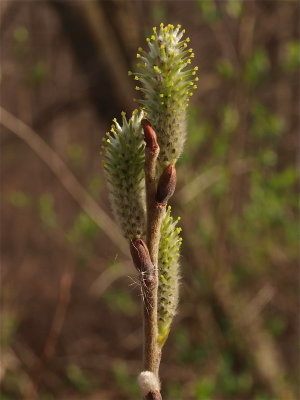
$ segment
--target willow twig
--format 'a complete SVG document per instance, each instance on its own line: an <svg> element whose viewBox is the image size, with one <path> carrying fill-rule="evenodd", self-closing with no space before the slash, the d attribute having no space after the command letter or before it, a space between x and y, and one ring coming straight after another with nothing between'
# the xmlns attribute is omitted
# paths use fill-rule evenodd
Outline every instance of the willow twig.
<svg viewBox="0 0 300 400"><path fill-rule="evenodd" d="M147 244L149 251L150 257L154 267L154 277L152 283L148 287L143 286L144 304L144 370L153 372L158 375L158 343L157 339L158 335L157 320L157 302L158 280L158 251L160 235L160 227L165 207L156 203L156 164L159 153L159 147L156 140L156 135L151 125L147 120L143 120L142 123L146 145L145 150L145 179L146 193L147 215Z"/></svg>

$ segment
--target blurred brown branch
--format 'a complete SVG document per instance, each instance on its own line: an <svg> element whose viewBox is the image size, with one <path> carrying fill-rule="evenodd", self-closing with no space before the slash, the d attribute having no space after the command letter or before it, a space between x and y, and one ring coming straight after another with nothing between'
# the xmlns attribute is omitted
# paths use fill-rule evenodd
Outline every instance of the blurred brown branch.
<svg viewBox="0 0 300 400"><path fill-rule="evenodd" d="M69 268L67 267L61 277L57 304L49 332L44 347L43 352L40 358L36 360L33 370L33 379L29 383L29 385L25 391L24 396L26 399L31 400L37 398L39 387L43 374L44 367L47 363L54 355L57 343L63 327L71 295L71 290L74 274L73 268Z"/></svg>
<svg viewBox="0 0 300 400"><path fill-rule="evenodd" d="M65 163L42 138L27 125L2 107L0 107L0 121L2 125L20 138L32 148L36 153L52 171L60 181L62 185L87 214L103 231L106 235L124 255L128 255L127 243L120 233L118 228L114 222L89 194L76 178Z"/></svg>

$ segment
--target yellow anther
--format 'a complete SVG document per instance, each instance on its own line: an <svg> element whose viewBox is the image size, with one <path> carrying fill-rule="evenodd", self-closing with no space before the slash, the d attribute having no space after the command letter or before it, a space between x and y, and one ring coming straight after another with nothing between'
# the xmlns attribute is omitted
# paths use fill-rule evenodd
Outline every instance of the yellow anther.
<svg viewBox="0 0 300 400"><path fill-rule="evenodd" d="M136 76L133 78L137 81L139 81L139 77L137 76Z"/></svg>
<svg viewBox="0 0 300 400"><path fill-rule="evenodd" d="M181 29L182 26L179 24L177 26L178 29Z"/></svg>
<svg viewBox="0 0 300 400"><path fill-rule="evenodd" d="M195 66L194 69L196 72L198 70L198 66Z"/></svg>
<svg viewBox="0 0 300 400"><path fill-rule="evenodd" d="M143 51L142 47L138 47L138 51L140 52Z"/></svg>
<svg viewBox="0 0 300 400"><path fill-rule="evenodd" d="M160 28L163 28L164 26L164 24L162 22L160 25Z"/></svg>
<svg viewBox="0 0 300 400"><path fill-rule="evenodd" d="M141 58L141 56L138 52L136 55L136 58Z"/></svg>
<svg viewBox="0 0 300 400"><path fill-rule="evenodd" d="M187 43L184 43L183 46L185 48L188 46Z"/></svg>
<svg viewBox="0 0 300 400"><path fill-rule="evenodd" d="M155 36L153 35L151 35L151 39L154 40L155 40Z"/></svg>
<svg viewBox="0 0 300 400"><path fill-rule="evenodd" d="M164 96L164 94L161 93L160 96L162 99Z"/></svg>
<svg viewBox="0 0 300 400"><path fill-rule="evenodd" d="M199 79L197 76L195 79L196 82L200 80Z"/></svg>
<svg viewBox="0 0 300 400"><path fill-rule="evenodd" d="M189 41L190 43L190 38L188 36L185 41L188 43Z"/></svg>
<svg viewBox="0 0 300 400"><path fill-rule="evenodd" d="M135 90L139 91L140 89L141 88L137 86L136 85Z"/></svg>
<svg viewBox="0 0 300 400"><path fill-rule="evenodd" d="M158 28L154 27L152 28L154 33L156 33L157 29Z"/></svg>
<svg viewBox="0 0 300 400"><path fill-rule="evenodd" d="M146 38L146 42L150 43L148 42L150 42L150 38Z"/></svg>

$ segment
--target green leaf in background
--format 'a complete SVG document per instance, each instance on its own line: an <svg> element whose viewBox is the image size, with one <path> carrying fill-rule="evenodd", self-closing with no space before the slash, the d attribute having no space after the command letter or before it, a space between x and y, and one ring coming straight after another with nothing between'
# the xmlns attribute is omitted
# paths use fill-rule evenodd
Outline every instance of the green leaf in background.
<svg viewBox="0 0 300 400"><path fill-rule="evenodd" d="M239 113L237 108L231 104L229 104L225 106L224 107L221 114L222 114L221 129L224 134L227 134L234 133L238 126L239 122Z"/></svg>
<svg viewBox="0 0 300 400"><path fill-rule="evenodd" d="M230 61L224 58L223 59L219 59L216 63L216 70L219 76L224 79L229 81L233 79L234 78L236 73L234 67Z"/></svg>
<svg viewBox="0 0 300 400"><path fill-rule="evenodd" d="M220 11L218 10L216 5L214 1L208 0L198 0L197 3L198 7L200 11L201 15L205 22L209 23L210 22L214 22L219 19L222 15Z"/></svg>
<svg viewBox="0 0 300 400"><path fill-rule="evenodd" d="M296 71L299 68L300 64L300 41L298 40L289 40L285 45L283 51L283 66L287 71L292 72Z"/></svg>
<svg viewBox="0 0 300 400"><path fill-rule="evenodd" d="M129 368L128 369L127 363L122 360L116 360L113 365L113 369L112 371L115 384L120 388L122 392L130 396L129 398L134 400L138 398L138 388L136 384L136 378L130 375Z"/></svg>
<svg viewBox="0 0 300 400"><path fill-rule="evenodd" d="M103 296L104 301L106 302L108 306L112 311L116 311L116 310L127 315L132 316L136 315L138 309L138 305L137 304L133 299L131 294L124 290L119 289L117 290L112 289L110 290L105 292Z"/></svg>
<svg viewBox="0 0 300 400"><path fill-rule="evenodd" d="M84 160L85 162L86 156L85 151L82 145L76 143L72 143L67 146L67 156L69 160L72 164L73 166L78 168L83 166Z"/></svg>
<svg viewBox="0 0 300 400"><path fill-rule="evenodd" d="M15 29L13 33L14 40L19 44L23 44L27 41L29 37L29 33L27 27L21 25L16 28Z"/></svg>
<svg viewBox="0 0 300 400"><path fill-rule="evenodd" d="M234 18L239 18L241 15L243 11L243 1L241 0L225 0L226 2L226 10L228 14L229 15Z"/></svg>
<svg viewBox="0 0 300 400"><path fill-rule="evenodd" d="M256 85L266 79L270 68L270 64L269 59L265 50L261 48L255 50L247 61L245 65L244 76L246 83L252 86Z"/></svg>
<svg viewBox="0 0 300 400"><path fill-rule="evenodd" d="M54 209L54 202L53 197L51 194L45 193L39 197L38 203L39 215L45 227L49 229L54 229L58 227L58 220L57 215Z"/></svg>
<svg viewBox="0 0 300 400"><path fill-rule="evenodd" d="M197 382L196 382L194 395L197 400L204 400L202 399L209 400L213 400L213 396L215 391L215 383L213 378L209 376L205 376L207 377L203 377Z"/></svg>
<svg viewBox="0 0 300 400"><path fill-rule="evenodd" d="M279 116L270 112L263 104L259 103L255 103L252 108L251 112L252 118L252 132L260 138L269 138L273 140L281 134L284 128L284 123L283 119Z"/></svg>
<svg viewBox="0 0 300 400"><path fill-rule="evenodd" d="M31 199L31 197L29 195L22 191L16 190L17 191L13 191L9 192L8 197L8 202L13 206L17 208L25 208L30 206L32 202Z"/></svg>
<svg viewBox="0 0 300 400"><path fill-rule="evenodd" d="M72 364L68 366L66 371L66 375L69 381L79 392L87 394L87 393L91 391L92 387L92 383L91 381L85 373L76 365Z"/></svg>
<svg viewBox="0 0 300 400"><path fill-rule="evenodd" d="M84 239L88 240L92 240L96 235L99 231L99 227L98 226L86 213L82 212L80 212L74 220L73 225L67 233L67 238L70 243L77 243Z"/></svg>
<svg viewBox="0 0 300 400"><path fill-rule="evenodd" d="M49 73L47 64L42 60L37 60L32 66L30 71L29 72L29 83L34 86L36 86L40 84L45 80Z"/></svg>

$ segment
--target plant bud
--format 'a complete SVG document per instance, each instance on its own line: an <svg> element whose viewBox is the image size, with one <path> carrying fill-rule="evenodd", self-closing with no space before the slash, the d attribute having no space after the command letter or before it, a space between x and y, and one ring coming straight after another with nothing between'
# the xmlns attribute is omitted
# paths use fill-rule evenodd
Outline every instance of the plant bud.
<svg viewBox="0 0 300 400"><path fill-rule="evenodd" d="M145 400L162 400L162 398L160 392L156 391L157 392L150 392L145 396Z"/></svg>
<svg viewBox="0 0 300 400"><path fill-rule="evenodd" d="M156 150L159 147L157 141L157 137L155 132L151 124L147 119L143 119L141 122L142 127L144 132L144 139L146 143L146 147L152 150Z"/></svg>
<svg viewBox="0 0 300 400"><path fill-rule="evenodd" d="M175 191L176 183L176 169L174 165L169 165L163 172L160 177L157 188L156 201L159 203L166 204Z"/></svg>
<svg viewBox="0 0 300 400"><path fill-rule="evenodd" d="M158 379L154 373L150 371L142 371L138 377L138 384L141 390L142 394L146 400L161 400L160 389L160 384Z"/></svg>
<svg viewBox="0 0 300 400"><path fill-rule="evenodd" d="M151 283L154 277L154 267L152 262L150 256L147 246L142 239L137 239L130 242L130 250L133 262L137 270L141 273L145 275L144 279L149 283Z"/></svg>

